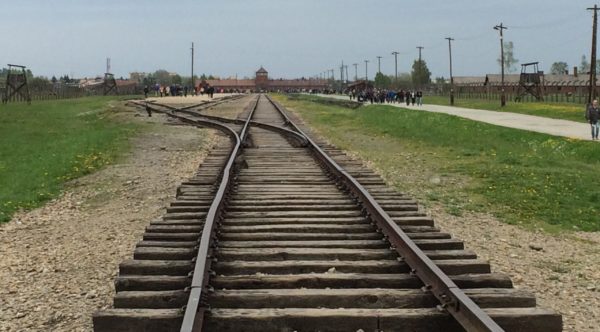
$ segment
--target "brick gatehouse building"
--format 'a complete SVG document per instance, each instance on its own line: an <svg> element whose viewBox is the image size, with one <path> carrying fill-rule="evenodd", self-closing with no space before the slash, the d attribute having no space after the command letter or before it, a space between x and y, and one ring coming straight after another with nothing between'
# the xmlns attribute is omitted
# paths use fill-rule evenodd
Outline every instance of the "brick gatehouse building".
<svg viewBox="0 0 600 332"><path fill-rule="evenodd" d="M256 73L255 79L230 79L208 80L204 80L200 83L203 87L209 85L213 87L218 91L230 92L235 91L243 92L250 91L298 91L323 90L328 88L328 83L326 80L316 79L308 79L304 78L291 80L287 79L269 79L267 71L262 66Z"/></svg>

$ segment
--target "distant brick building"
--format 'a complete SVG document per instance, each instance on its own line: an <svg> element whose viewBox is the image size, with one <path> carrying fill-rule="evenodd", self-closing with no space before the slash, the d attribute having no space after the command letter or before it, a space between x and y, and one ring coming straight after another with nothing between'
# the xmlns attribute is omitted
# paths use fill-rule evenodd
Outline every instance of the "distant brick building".
<svg viewBox="0 0 600 332"><path fill-rule="evenodd" d="M304 79L306 78L292 80L286 79L269 79L267 71L262 67L256 71L255 79L241 79L243 80L233 79L203 80L200 84L204 86L209 85L213 87L217 90L230 91L296 91L323 90L328 88L328 83L326 80L314 79Z"/></svg>

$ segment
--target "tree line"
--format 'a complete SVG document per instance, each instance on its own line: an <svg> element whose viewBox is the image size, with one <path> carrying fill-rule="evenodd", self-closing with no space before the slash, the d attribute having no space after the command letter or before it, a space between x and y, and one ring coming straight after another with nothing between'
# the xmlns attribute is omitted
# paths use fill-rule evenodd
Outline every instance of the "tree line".
<svg viewBox="0 0 600 332"><path fill-rule="evenodd" d="M26 69L25 73L27 78L28 84L32 89L40 88L44 88L50 85L51 81L47 77L41 76L35 76L30 69ZM9 68L0 68L0 83L4 84L9 72Z"/></svg>
<svg viewBox="0 0 600 332"><path fill-rule="evenodd" d="M508 73L514 73L517 69L516 65L518 64L519 60L514 57L514 46L513 42L509 41L504 43L504 58L505 68ZM567 62L563 61L558 61L551 64L549 72L551 74L557 75L566 74L569 72L569 66ZM582 54L578 70L581 73L589 73L591 69L591 65L584 54L583 56ZM596 71L600 73L600 60L596 60ZM501 67L502 61L500 56L497 61Z"/></svg>
<svg viewBox="0 0 600 332"><path fill-rule="evenodd" d="M176 73L171 73L163 69L159 69L152 73L148 73L142 78L141 83L144 85L153 86L151 85L159 84L164 86L169 85L191 85L191 76L182 76ZM211 80L218 79L218 77L210 75L203 74L199 76L194 74L194 80L197 82L204 80Z"/></svg>

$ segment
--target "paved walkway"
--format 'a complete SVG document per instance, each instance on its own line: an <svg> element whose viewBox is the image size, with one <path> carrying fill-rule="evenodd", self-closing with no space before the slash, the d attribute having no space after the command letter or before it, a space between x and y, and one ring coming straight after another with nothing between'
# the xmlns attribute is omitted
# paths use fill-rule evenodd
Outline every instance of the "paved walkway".
<svg viewBox="0 0 600 332"><path fill-rule="evenodd" d="M449 114L473 120L511 128L515 128L558 136L587 140L591 140L590 128L589 124L566 120L554 119L543 117L507 112L502 112L456 107L424 104L423 106L407 106L404 104L386 104L386 105L424 111ZM333 95L318 95L322 97L349 100L347 96Z"/></svg>

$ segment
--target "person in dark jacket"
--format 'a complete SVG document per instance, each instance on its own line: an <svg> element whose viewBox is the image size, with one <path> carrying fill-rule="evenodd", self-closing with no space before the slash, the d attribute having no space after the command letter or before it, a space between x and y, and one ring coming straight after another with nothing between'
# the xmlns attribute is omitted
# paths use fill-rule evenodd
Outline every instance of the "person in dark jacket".
<svg viewBox="0 0 600 332"><path fill-rule="evenodd" d="M598 102L597 100L593 100L592 104L587 108L586 115L586 120L588 120L591 126L592 139L594 140L598 140L599 129L600 111L598 107Z"/></svg>

